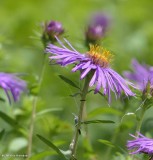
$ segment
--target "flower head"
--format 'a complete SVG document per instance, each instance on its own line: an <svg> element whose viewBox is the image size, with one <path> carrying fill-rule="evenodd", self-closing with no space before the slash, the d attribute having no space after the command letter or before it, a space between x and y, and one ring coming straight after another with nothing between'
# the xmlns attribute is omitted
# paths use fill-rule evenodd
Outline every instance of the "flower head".
<svg viewBox="0 0 153 160"><path fill-rule="evenodd" d="M26 82L20 79L14 74L12 74L0 72L0 86L5 92L7 96L10 103L11 103L11 98L9 92L11 93L15 102L19 100L20 96L21 93L26 90L27 87Z"/></svg>
<svg viewBox="0 0 153 160"><path fill-rule="evenodd" d="M144 91L146 88L149 81L151 87L152 85L153 87L153 67L148 66L144 64L140 64L137 60L133 59L135 60L132 60L132 64L133 72L129 72L129 71L124 72L124 76L130 80L134 81L139 90Z"/></svg>
<svg viewBox="0 0 153 160"><path fill-rule="evenodd" d="M95 46L91 45L89 51L84 54L79 53L78 51L74 49L70 43L65 39L64 39L67 44L71 49L69 49L57 38L58 41L61 46L61 47L56 46L52 44L49 44L46 50L47 52L51 53L50 57L48 57L52 60L56 60L57 64L59 64L62 66L66 66L70 64L75 64L75 65L72 70L72 72L76 72L77 70L81 71L81 74L80 79L86 78L85 77L89 74L93 75L92 76L89 85L91 87L96 84L95 93L96 93L100 91L101 88L102 90L104 95L108 95L109 101L109 103L111 99L111 95L110 91L112 91L115 93L116 97L120 96L122 91L128 96L132 96L134 95L130 89L129 88L126 81L116 72L112 69L110 67L110 63L112 58L112 54L110 52L103 48L99 46Z"/></svg>
<svg viewBox="0 0 153 160"><path fill-rule="evenodd" d="M107 15L101 13L97 13L99 14L94 15L91 19L89 24L88 25L85 33L86 39L86 40L90 42L94 42L100 40L104 35L108 27L109 23L109 19Z"/></svg>
<svg viewBox="0 0 153 160"><path fill-rule="evenodd" d="M55 36L59 37L60 35L64 33L64 29L62 25L63 24L57 21L51 21L47 23L44 23L43 26L43 30L44 28L42 39L44 44L47 44L45 43L49 41L54 42L56 40L55 37Z"/></svg>
<svg viewBox="0 0 153 160"><path fill-rule="evenodd" d="M56 21L50 21L46 26L46 31L48 35L52 37L57 36L63 33L64 31L63 27L61 23Z"/></svg>
<svg viewBox="0 0 153 160"><path fill-rule="evenodd" d="M138 137L137 137L133 135L130 135L136 139L132 140L131 140L127 142L127 146L128 150L136 150L130 153L131 154L144 153L150 155L148 156L152 156L153 154L153 139L148 138L139 133L138 132Z"/></svg>

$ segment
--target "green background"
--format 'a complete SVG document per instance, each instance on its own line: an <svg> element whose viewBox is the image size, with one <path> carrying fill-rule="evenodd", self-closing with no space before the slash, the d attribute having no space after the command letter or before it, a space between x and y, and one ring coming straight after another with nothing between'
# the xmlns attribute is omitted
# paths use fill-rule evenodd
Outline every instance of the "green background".
<svg viewBox="0 0 153 160"><path fill-rule="evenodd" d="M85 28L92 14L96 12L103 12L107 14L111 17L111 22L105 38L103 38L101 44L112 51L114 55L114 59L111 67L121 74L130 68L130 63L132 58L137 58L140 62L153 65L153 19L152 14L153 4L152 0L89 0L25 0L0 0L0 66L1 72L6 72L25 73L24 79L27 80L29 88L36 86L43 66L44 49L40 39L42 32L41 24L46 21L55 20L60 21L63 25L65 29L65 36L76 49L82 53L87 51L84 45L84 34ZM53 151L35 135L40 134L59 146L62 150L67 150L74 130L73 113L77 113L78 109L79 99L68 96L78 91L64 83L57 75L64 75L80 85L79 78L79 73L71 73L71 67L62 68L58 66L49 65L49 61L47 58L45 72L39 95L37 109L37 113L41 111L47 112L36 116L34 131L34 137L32 151L32 155L34 156L41 152L48 151ZM4 112L18 122L22 127L17 129L1 118L0 121L1 131L5 128L5 133L1 139L0 146L0 154L12 153L13 154L26 153L27 147L27 142L34 95L37 94L37 88L33 88L29 93L22 95L22 99L16 104L9 105L8 102L1 102L0 110ZM103 155L108 148L108 146L98 142L98 139L110 140L120 122L122 116L117 112L124 113L124 108L128 112L134 112L140 104L137 99L131 99L128 110L119 100L117 102L114 97L110 106L112 109L111 114L106 111L99 116L97 112L96 118L114 120L116 124L91 124L89 127L89 138L93 146L95 154L99 155L100 160ZM134 132L136 120L132 116L124 119L123 130L119 133L115 143L118 147L112 150L111 156L113 160L117 155L117 151L124 155L115 159L124 159L127 155L126 146L126 140L130 138L128 134ZM111 110L106 100L99 95L95 95L92 93L88 96L87 103L87 113L99 107L103 108L107 107ZM151 108L146 114L142 129L149 134L153 133L152 128ZM78 147L79 159L90 159L85 157L86 155L87 145L80 142ZM45 156L37 159L51 159L56 160L57 156ZM1 89L0 94L5 99L7 98Z"/></svg>

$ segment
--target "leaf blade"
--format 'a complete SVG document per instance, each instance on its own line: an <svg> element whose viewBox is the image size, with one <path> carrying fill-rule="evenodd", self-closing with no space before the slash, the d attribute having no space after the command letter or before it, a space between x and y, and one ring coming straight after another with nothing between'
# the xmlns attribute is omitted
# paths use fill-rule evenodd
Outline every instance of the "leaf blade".
<svg viewBox="0 0 153 160"><path fill-rule="evenodd" d="M62 108L48 108L50 109L45 109L36 113L36 116L40 116L46 114L47 113L59 111L62 111Z"/></svg>
<svg viewBox="0 0 153 160"><path fill-rule="evenodd" d="M55 155L55 151L42 151L44 152L40 152L36 154L29 158L29 160L38 160L43 159L48 156Z"/></svg>
<svg viewBox="0 0 153 160"><path fill-rule="evenodd" d="M101 107L97 108L88 113L88 117L92 118L98 115L105 114L121 115L122 113L119 111L113 108L107 107Z"/></svg>
<svg viewBox="0 0 153 160"><path fill-rule="evenodd" d="M2 139L5 132L5 129L3 129L0 133L0 141Z"/></svg>
<svg viewBox="0 0 153 160"><path fill-rule="evenodd" d="M0 111L0 118L2 118L5 122L14 127L15 126L19 125L18 124L15 120L6 114L4 112Z"/></svg>
<svg viewBox="0 0 153 160"><path fill-rule="evenodd" d="M98 120L92 120L81 122L81 124L86 124L99 123L116 123L114 121L108 120L102 120L96 119Z"/></svg>
<svg viewBox="0 0 153 160"><path fill-rule="evenodd" d="M37 137L47 145L53 149L55 152L56 150L56 152L61 158L65 158L62 160L67 160L67 159L64 155L58 148L59 147L57 147L51 142L45 138L38 134L37 133Z"/></svg>
<svg viewBox="0 0 153 160"><path fill-rule="evenodd" d="M115 146L113 143L107 140L100 139L97 141L108 146L114 148Z"/></svg>
<svg viewBox="0 0 153 160"><path fill-rule="evenodd" d="M62 75L59 75L60 78L66 83L74 87L75 88L79 89L80 91L80 89L74 82Z"/></svg>

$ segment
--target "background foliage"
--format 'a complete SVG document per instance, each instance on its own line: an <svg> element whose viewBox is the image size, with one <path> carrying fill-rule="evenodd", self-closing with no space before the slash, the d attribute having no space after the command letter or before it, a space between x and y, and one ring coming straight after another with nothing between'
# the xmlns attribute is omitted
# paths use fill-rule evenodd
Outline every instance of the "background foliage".
<svg viewBox="0 0 153 160"><path fill-rule="evenodd" d="M0 146L0 154L25 154L27 150L27 142L34 95L37 95L38 91L37 85L43 63L42 60L44 56L44 48L40 41L40 36L42 32L41 23L45 21L54 20L61 21L66 31L65 36L73 45L77 50L85 52L84 41L84 33L85 27L92 13L99 11L108 13L111 17L111 25L106 36L101 43L115 54L112 67L121 74L130 68L130 63L132 58L137 58L140 62L144 62L153 66L153 26L152 12L153 0L106 0L108 1L100 0L43 0L25 0L20 1L16 0L0 0L0 64L1 72L9 72L26 73L24 77L27 81L30 89L29 93L23 95L21 100L16 104L9 105L2 90L0 92L1 96L7 101L1 101L0 114L0 137L1 141ZM64 75L79 84L79 74L70 72L71 67L65 69L58 66L50 66L48 61L46 61L47 64L39 96L36 114L32 151L33 159L42 159L46 160L50 159L54 160L58 157L51 148L42 142L35 134L41 135L51 141L62 149L67 151L74 129L74 122L72 113L77 113L78 109L78 98L73 98L69 95L76 93L76 89L66 84L60 79L58 75ZM89 119L95 118L113 120L116 124L93 124L89 125L89 137L93 146L94 152L99 157L96 159L104 159L102 157L109 149L109 142L112 138L116 147L112 148L110 159L120 159L124 160L128 153L126 149L126 140L130 138L129 133L134 133L136 120L133 114L124 117L124 114L134 112L140 105L139 99L134 98L130 100L128 104L118 100L113 99L110 109L105 99L98 95L93 96L92 92L87 101L87 111ZM147 134L151 137L153 133L152 120L152 107L146 113L143 123L142 132ZM81 137L80 142L78 147L79 159L87 159L88 147ZM1 116L1 111L10 117ZM118 132L117 138L113 135Z"/></svg>

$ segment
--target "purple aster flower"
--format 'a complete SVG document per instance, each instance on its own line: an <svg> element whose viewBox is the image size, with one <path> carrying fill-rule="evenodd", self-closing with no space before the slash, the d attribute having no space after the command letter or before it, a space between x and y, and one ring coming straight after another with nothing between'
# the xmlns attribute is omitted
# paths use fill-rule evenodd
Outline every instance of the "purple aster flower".
<svg viewBox="0 0 153 160"><path fill-rule="evenodd" d="M132 62L132 64L133 72L129 72L129 71L124 72L124 76L130 80L134 81L136 85L139 90L144 91L146 88L149 81L150 83L150 85L153 86L153 67L148 66L144 64L140 64L137 60L133 59Z"/></svg>
<svg viewBox="0 0 153 160"><path fill-rule="evenodd" d="M92 42L100 40L104 35L109 24L109 19L108 15L102 14L103 13L99 13L95 15L91 18L89 25L88 23L88 25L85 33L86 39L87 41Z"/></svg>
<svg viewBox="0 0 153 160"><path fill-rule="evenodd" d="M67 44L71 49L68 49L57 37L57 40L61 46L61 47L56 46L52 44L49 44L46 50L47 52L51 53L50 60L55 60L58 64L62 66L66 66L70 64L75 64L75 65L72 70L72 72L76 72L77 70L81 71L81 74L80 79L84 79L88 74L92 75L89 85L91 87L95 85L96 85L95 92L95 93L100 92L101 88L104 95L108 95L109 103L111 100L111 95L110 91L112 91L115 93L116 97L120 97L122 90L126 95L127 96L134 96L134 93L129 89L128 84L132 85L130 84L132 83L127 82L116 72L112 69L110 67L110 62L112 58L112 54L108 51L105 49L101 47L96 45L92 45L90 46L90 50L84 54L79 53L78 51L74 49L70 43L65 39L64 39Z"/></svg>
<svg viewBox="0 0 153 160"><path fill-rule="evenodd" d="M130 153L131 154L143 153L147 154L153 158L152 155L153 157L153 139L148 138L139 133L138 132L138 137L135 136L130 134L130 135L136 139L132 140L131 140L127 142L127 146L128 150L135 150Z"/></svg>
<svg viewBox="0 0 153 160"><path fill-rule="evenodd" d="M58 36L64 32L64 31L63 27L61 23L57 21L51 21L45 25L45 31L48 35L50 37L54 39L55 36Z"/></svg>
<svg viewBox="0 0 153 160"><path fill-rule="evenodd" d="M19 100L20 96L21 93L26 90L27 87L26 82L20 79L14 74L0 72L0 86L5 92L7 96L10 103L11 103L11 98L9 92L11 93L15 102Z"/></svg>

